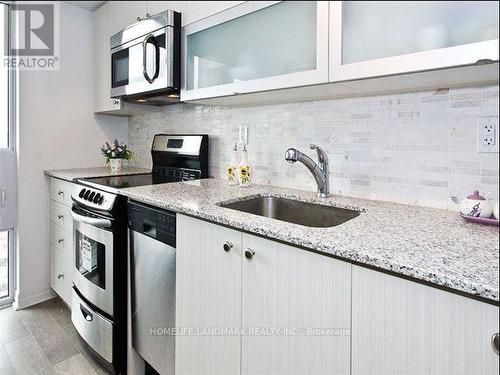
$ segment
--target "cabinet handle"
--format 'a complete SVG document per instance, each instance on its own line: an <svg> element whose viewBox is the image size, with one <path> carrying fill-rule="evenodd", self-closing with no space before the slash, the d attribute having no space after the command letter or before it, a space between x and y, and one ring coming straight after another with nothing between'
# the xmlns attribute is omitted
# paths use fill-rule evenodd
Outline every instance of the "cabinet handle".
<svg viewBox="0 0 500 375"><path fill-rule="evenodd" d="M113 104L116 105L120 104L119 103L119 100L115 100L117 99L113 100Z"/></svg>
<svg viewBox="0 0 500 375"><path fill-rule="evenodd" d="M57 194L60 196L64 194L64 191L63 190L59 190L58 189Z"/></svg>
<svg viewBox="0 0 500 375"><path fill-rule="evenodd" d="M475 65L485 65L494 63L494 61L490 59L480 59L476 61Z"/></svg>
<svg viewBox="0 0 500 375"><path fill-rule="evenodd" d="M139 15L136 20L139 22L140 21L142 21L142 19Z"/></svg>
<svg viewBox="0 0 500 375"><path fill-rule="evenodd" d="M58 217L58 219L63 219L64 217L64 215L60 214L56 217Z"/></svg>
<svg viewBox="0 0 500 375"><path fill-rule="evenodd" d="M150 18L151 16L150 12L149 14L148 12L146 15L146 18Z"/></svg>
<svg viewBox="0 0 500 375"><path fill-rule="evenodd" d="M0 188L0 207L6 207L7 193L5 189L4 188Z"/></svg>
<svg viewBox="0 0 500 375"><path fill-rule="evenodd" d="M247 249L245 252L245 255L246 259L251 260L252 260L255 255L255 251L251 249Z"/></svg>
<svg viewBox="0 0 500 375"><path fill-rule="evenodd" d="M64 277L64 275L60 273L60 274L57 275L57 279L63 279Z"/></svg>
<svg viewBox="0 0 500 375"><path fill-rule="evenodd" d="M63 242L64 242L64 238L59 238L57 241L59 244Z"/></svg>
<svg viewBox="0 0 500 375"><path fill-rule="evenodd" d="M227 241L223 244L223 249L226 253L231 252L229 251L233 248L233 244L231 242Z"/></svg>
<svg viewBox="0 0 500 375"><path fill-rule="evenodd" d="M491 340L491 344L494 352L498 355L499 355L499 348L500 342L499 344L500 339L499 337L499 333L495 333L492 337Z"/></svg>

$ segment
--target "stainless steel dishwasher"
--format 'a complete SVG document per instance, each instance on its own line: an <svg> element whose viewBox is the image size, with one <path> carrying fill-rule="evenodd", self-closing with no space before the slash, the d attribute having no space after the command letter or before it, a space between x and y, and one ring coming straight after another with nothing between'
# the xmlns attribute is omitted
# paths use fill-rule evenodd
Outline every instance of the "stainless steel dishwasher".
<svg viewBox="0 0 500 375"><path fill-rule="evenodd" d="M128 217L130 232L131 321L132 325L132 345L135 350L154 370L163 375L174 375L175 365L175 337L172 330L175 326L175 313L176 237L176 218L175 213L154 208L134 202L128 202Z"/></svg>

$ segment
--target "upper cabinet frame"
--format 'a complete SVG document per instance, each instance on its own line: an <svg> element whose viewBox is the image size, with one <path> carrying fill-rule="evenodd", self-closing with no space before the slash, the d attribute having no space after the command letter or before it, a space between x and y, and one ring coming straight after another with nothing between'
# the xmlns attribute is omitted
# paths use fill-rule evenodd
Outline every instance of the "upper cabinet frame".
<svg viewBox="0 0 500 375"><path fill-rule="evenodd" d="M316 1L316 30L315 34L316 52L315 69L292 72L284 74L246 80L234 80L233 82L205 87L189 87L188 56L189 43L188 37L193 34L204 31L218 25L282 3L278 1L258 1L254 2L247 2L183 27L182 44L182 80L181 101L192 100L225 96L263 91L318 84L328 82L329 56L328 46L329 26L329 2ZM290 24L289 28L300 27L299 25ZM286 33L290 29L280 30L280 32ZM298 50L298 55L303 52ZM253 32L249 29L248 33Z"/></svg>
<svg viewBox="0 0 500 375"><path fill-rule="evenodd" d="M343 24L345 20L343 13L343 1L330 1L330 38L329 42L330 58L329 81L334 82L346 81L390 75L400 74L462 66L473 65L483 60L499 61L499 40L497 39L423 51L395 56L343 64ZM396 28L393 35L398 35Z"/></svg>

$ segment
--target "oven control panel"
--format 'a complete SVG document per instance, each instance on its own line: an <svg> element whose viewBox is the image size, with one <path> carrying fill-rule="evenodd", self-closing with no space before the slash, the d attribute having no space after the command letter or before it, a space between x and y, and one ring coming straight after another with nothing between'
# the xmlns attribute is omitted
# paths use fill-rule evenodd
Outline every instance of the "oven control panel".
<svg viewBox="0 0 500 375"><path fill-rule="evenodd" d="M116 200L116 196L117 195L94 189L80 185L76 185L72 195L72 199L77 202L84 206L101 210L111 211Z"/></svg>
<svg viewBox="0 0 500 375"><path fill-rule="evenodd" d="M82 188L79 194L78 193L78 197L84 199L88 202L94 203L95 204L102 205L105 196L98 192L96 192L90 189Z"/></svg>

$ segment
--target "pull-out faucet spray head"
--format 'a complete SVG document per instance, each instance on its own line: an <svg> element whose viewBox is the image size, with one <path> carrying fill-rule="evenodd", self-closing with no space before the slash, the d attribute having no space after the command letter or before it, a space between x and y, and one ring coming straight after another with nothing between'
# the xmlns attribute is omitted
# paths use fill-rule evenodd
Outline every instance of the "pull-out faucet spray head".
<svg viewBox="0 0 500 375"><path fill-rule="evenodd" d="M285 156L285 160L291 164L296 162L298 158L298 152L297 150L293 148L290 148L286 151Z"/></svg>

